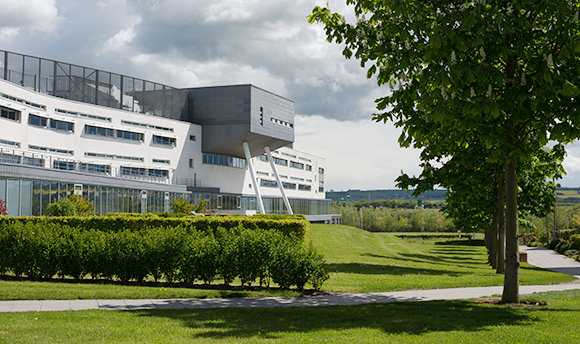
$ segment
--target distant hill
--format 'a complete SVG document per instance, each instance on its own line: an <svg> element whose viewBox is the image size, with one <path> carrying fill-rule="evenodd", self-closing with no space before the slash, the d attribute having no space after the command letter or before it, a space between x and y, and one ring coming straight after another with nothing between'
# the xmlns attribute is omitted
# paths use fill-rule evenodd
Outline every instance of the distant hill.
<svg viewBox="0 0 580 344"><path fill-rule="evenodd" d="M558 202L567 203L580 203L580 188L559 188L556 192Z"/></svg>
<svg viewBox="0 0 580 344"><path fill-rule="evenodd" d="M355 202L364 200L368 201L379 200L415 200L419 199L425 201L444 201L447 190L436 190L423 193L420 197L416 197L412 196L412 190L407 192L402 190L393 189L391 190L358 190L336 191L327 191L325 196L333 201L353 201ZM559 188L556 193L557 194L558 202L567 203L580 203L580 187L578 188Z"/></svg>
<svg viewBox="0 0 580 344"><path fill-rule="evenodd" d="M425 201L444 201L447 190L437 190L426 192L419 197L412 196L412 190L407 192L402 190L392 189L394 190L359 190L337 191L327 191L325 196L333 201L358 201L365 200L369 201L376 200L415 200L419 199Z"/></svg>

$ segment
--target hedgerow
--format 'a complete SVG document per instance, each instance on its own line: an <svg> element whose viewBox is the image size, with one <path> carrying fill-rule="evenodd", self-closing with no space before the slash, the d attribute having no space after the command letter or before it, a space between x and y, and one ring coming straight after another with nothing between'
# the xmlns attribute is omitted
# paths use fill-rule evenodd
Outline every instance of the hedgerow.
<svg viewBox="0 0 580 344"><path fill-rule="evenodd" d="M309 223L303 215L282 216L278 215L271 216L267 215L263 216L206 216L164 217L154 214L129 214L118 213L107 216L73 216L51 217L40 216L30 217L16 217L4 216L0 217L0 224L26 223L47 224L56 224L84 230L96 230L112 232L131 231L138 231L148 228L169 228L181 226L189 230L195 230L205 232L214 232L219 228L230 230L239 226L249 229L261 229L268 230L274 228L285 235L304 239Z"/></svg>
<svg viewBox="0 0 580 344"><path fill-rule="evenodd" d="M295 286L301 289L308 283L318 290L329 276L324 267L324 258L313 249L304 244L303 237L278 230L274 225L277 221L271 221L269 229L260 228L263 222L244 222L255 224L251 229L240 224L229 228L219 226L213 222L199 230L188 221L175 226L151 226L122 229L80 227L79 223L94 225L99 222L84 222L77 218L44 218L43 221L24 221L20 220L0 221L0 273L35 278L46 278L56 276L69 276L79 279L89 277L141 282L148 278L173 282L194 283L198 281L209 283L221 278L227 285L237 278L244 284L258 283L268 285L271 281L283 287ZM231 219L224 219L226 224L233 226Z"/></svg>

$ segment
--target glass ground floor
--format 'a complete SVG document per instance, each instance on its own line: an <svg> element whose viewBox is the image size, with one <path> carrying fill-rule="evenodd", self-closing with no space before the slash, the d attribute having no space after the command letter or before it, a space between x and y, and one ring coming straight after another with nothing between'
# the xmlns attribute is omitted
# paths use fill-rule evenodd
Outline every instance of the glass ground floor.
<svg viewBox="0 0 580 344"><path fill-rule="evenodd" d="M5 200L9 216L38 216L46 214L47 206L51 203L74 194L79 194L93 203L95 214L100 215L112 212L127 212L138 213L149 212L158 213L170 210L170 201L176 198L188 198L195 204L205 199L207 209L217 212L221 211L231 213L253 211L257 209L255 197L249 196L209 193L169 192L130 188L114 187L101 185L79 184L32 179L10 178L0 177L0 199ZM316 215L331 214L330 200L290 199L291 205L295 214ZM264 197L263 202L266 213L273 214L284 214L286 211L283 200L279 198Z"/></svg>

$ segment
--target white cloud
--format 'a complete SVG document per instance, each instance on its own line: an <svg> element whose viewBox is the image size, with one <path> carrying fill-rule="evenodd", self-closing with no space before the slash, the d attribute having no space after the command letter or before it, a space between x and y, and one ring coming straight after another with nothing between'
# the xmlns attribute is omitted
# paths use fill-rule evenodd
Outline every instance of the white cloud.
<svg viewBox="0 0 580 344"><path fill-rule="evenodd" d="M55 0L0 0L0 28L3 38L5 33L10 36L14 36L22 30L25 30L34 33L42 32L45 33L52 33L56 28L60 20Z"/></svg>
<svg viewBox="0 0 580 344"><path fill-rule="evenodd" d="M412 175L420 172L419 163L419 151L414 149L404 149L399 147L397 141L399 134L399 129L395 128L390 124L377 123L370 120L346 121L340 121L317 116L307 116L297 115L295 119L295 148L307 152L324 157L326 161L327 172L326 181L328 190L364 189L374 189L395 188L395 180L400 174L401 170Z"/></svg>

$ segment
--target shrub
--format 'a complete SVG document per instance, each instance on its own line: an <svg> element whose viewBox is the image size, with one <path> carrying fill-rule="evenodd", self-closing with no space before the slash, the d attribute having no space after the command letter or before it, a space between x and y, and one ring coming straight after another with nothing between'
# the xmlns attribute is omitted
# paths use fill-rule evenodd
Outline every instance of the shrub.
<svg viewBox="0 0 580 344"><path fill-rule="evenodd" d="M0 273L12 273L18 276L27 276L33 278L59 276L69 276L81 279L88 275L93 277L114 278L124 281L136 280L140 282L149 277L191 283L200 280L207 284L221 277L227 285L238 277L245 286L257 282L265 286L272 280L284 287L296 286L302 289L308 282L317 290L328 277L324 266L324 259L312 246L306 247L301 236L286 234L274 228L246 228L241 225L228 229L223 227L202 231L182 225L174 227L146 227L139 230L128 229L117 231L90 229L66 225L65 217L55 221L0 221ZM73 217L72 224L79 224ZM280 222L274 221L270 225Z"/></svg>
<svg viewBox="0 0 580 344"><path fill-rule="evenodd" d="M47 206L46 214L49 216L74 216L76 212L76 204L66 197L55 202L51 203Z"/></svg>
<svg viewBox="0 0 580 344"><path fill-rule="evenodd" d="M93 215L93 203L79 196L76 195L72 195L67 198L63 198L55 202L48 204L46 212L48 216L88 216Z"/></svg>
<svg viewBox="0 0 580 344"><path fill-rule="evenodd" d="M0 199L0 216L3 216L7 215L7 210L6 201Z"/></svg>

